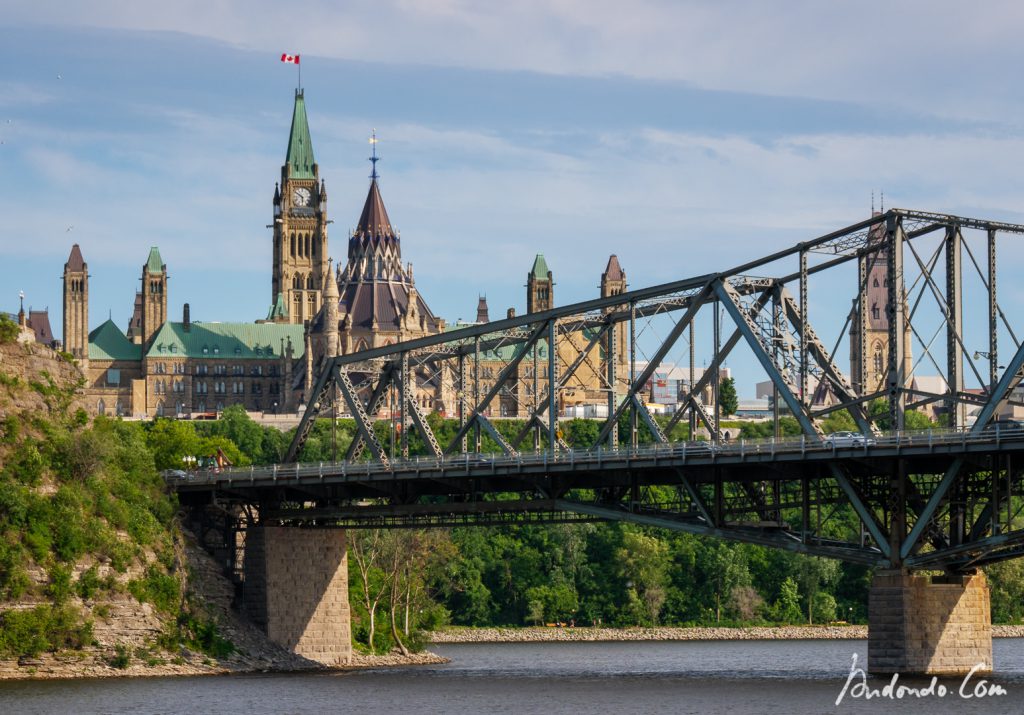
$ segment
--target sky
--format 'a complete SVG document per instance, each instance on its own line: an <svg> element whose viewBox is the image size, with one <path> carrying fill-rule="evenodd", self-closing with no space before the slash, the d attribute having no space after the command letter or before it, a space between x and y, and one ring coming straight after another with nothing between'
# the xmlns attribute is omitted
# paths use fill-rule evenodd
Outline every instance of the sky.
<svg viewBox="0 0 1024 715"><path fill-rule="evenodd" d="M1024 121L1018 70L1024 62L1024 8L1015 2L756 2L672 2L404 0L284 3L267 1L143 3L112 0L0 2L0 310L16 311L20 289L34 308L48 307L55 333L60 334L61 270L73 243L79 243L90 269L90 321L94 327L109 316L124 329L149 246L158 245L170 275L169 312L177 320L186 301L195 320L250 321L265 316L270 300L272 194L286 150L296 73L279 55L299 52L315 156L328 186L331 254L343 262L347 232L357 221L368 187L368 135L377 130L382 194L424 298L446 320L473 319L478 295L487 295L492 317L525 310L525 277L539 251L554 273L556 304L593 298L609 253L617 253L634 289L730 267L866 218L883 190L888 205L1024 223ZM741 396L751 396L759 373L734 364Z"/></svg>

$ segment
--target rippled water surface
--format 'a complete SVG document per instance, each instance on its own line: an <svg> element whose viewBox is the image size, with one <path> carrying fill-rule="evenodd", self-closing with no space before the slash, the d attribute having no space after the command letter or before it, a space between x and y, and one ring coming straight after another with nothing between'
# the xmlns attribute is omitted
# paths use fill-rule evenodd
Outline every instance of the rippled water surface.
<svg viewBox="0 0 1024 715"><path fill-rule="evenodd" d="M452 659L447 665L329 674L285 674L208 677L0 683L0 713L206 713L254 715L265 713L405 713L413 715L436 713L821 713L825 712L958 713L1024 713L1024 639L998 639L994 644L998 674L986 680L1003 686L1008 695L965 699L957 694L962 679L940 679L950 692L944 697L862 700L848 696L838 707L834 704L848 677L854 653L862 665L867 654L865 641L730 641L651 643L564 643L436 646L433 650ZM902 679L901 684L922 687L928 682ZM870 680L871 688L881 688L886 681Z"/></svg>

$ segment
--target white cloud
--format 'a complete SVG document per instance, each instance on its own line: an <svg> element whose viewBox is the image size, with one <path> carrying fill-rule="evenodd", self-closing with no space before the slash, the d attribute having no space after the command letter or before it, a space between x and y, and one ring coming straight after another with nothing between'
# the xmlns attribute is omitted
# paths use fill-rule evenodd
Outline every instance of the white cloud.
<svg viewBox="0 0 1024 715"><path fill-rule="evenodd" d="M179 32L204 36L239 46L272 52L301 51L312 63L317 56L376 62L424 64L591 76L612 74L688 82L701 87L760 93L897 104L928 113L981 117L1001 107L1020 106L1012 91L1024 51L1018 40L1024 20L1024 8L1009 0L995 0L978 6L950 0L887 2L880 0L846 0L825 3L808 0L781 3L735 0L715 3L648 0L626 3L603 0L532 0L501 4L479 0L359 0L340 4L326 0L299 5L269 1L208 3L204 0L188 0L171 4L136 3L125 0L97 0L65 6L56 14L42 2L8 9L6 21Z"/></svg>

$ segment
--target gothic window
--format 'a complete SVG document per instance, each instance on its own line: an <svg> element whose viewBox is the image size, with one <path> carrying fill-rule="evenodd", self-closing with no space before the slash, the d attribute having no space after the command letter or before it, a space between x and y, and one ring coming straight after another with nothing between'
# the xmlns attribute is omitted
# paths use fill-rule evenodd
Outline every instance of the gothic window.
<svg viewBox="0 0 1024 715"><path fill-rule="evenodd" d="M115 405L115 414L120 417L124 413L122 401L118 400Z"/></svg>
<svg viewBox="0 0 1024 715"><path fill-rule="evenodd" d="M307 277L306 286L307 289L312 290L316 288L314 278L312 274Z"/></svg>
<svg viewBox="0 0 1024 715"><path fill-rule="evenodd" d="M873 364L875 373L880 373L883 368L883 359L881 343L876 342L874 346Z"/></svg>
<svg viewBox="0 0 1024 715"><path fill-rule="evenodd" d="M315 305L315 293L310 293L308 297L308 315L312 316L316 312Z"/></svg>
<svg viewBox="0 0 1024 715"><path fill-rule="evenodd" d="M889 283L888 279L886 276L883 280L883 285L884 287L888 287Z"/></svg>
<svg viewBox="0 0 1024 715"><path fill-rule="evenodd" d="M878 320L880 316L879 308L877 303L873 303L871 310L872 318Z"/></svg>
<svg viewBox="0 0 1024 715"><path fill-rule="evenodd" d="M164 404L162 401L157 404L156 410L156 414L159 418L160 417L164 416Z"/></svg>
<svg viewBox="0 0 1024 715"><path fill-rule="evenodd" d="M311 248L311 255L316 258L317 252L317 244L318 242L315 237L312 239Z"/></svg>
<svg viewBox="0 0 1024 715"><path fill-rule="evenodd" d="M873 287L877 288L878 286L879 288L879 282L876 276L873 281Z"/></svg>
<svg viewBox="0 0 1024 715"><path fill-rule="evenodd" d="M101 397L97 404L97 414L101 416L105 414L106 407L105 402Z"/></svg>
<svg viewBox="0 0 1024 715"><path fill-rule="evenodd" d="M293 231L290 236L291 257L296 257L296 239Z"/></svg>

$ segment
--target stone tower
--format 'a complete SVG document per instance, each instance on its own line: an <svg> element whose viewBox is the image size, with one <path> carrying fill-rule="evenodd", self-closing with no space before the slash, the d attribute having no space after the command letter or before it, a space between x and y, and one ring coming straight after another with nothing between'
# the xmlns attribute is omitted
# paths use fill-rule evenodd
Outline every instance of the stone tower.
<svg viewBox="0 0 1024 715"><path fill-rule="evenodd" d="M325 185L319 176L318 166L315 162L302 90L296 90L291 128L285 163L282 167L280 183L275 188L273 203L274 222L272 287L270 321L300 324L313 319L320 309L324 278L328 275L328 259L326 202L327 198Z"/></svg>
<svg viewBox="0 0 1024 715"><path fill-rule="evenodd" d="M479 296L477 309L476 322L481 324L489 322L489 311L486 296Z"/></svg>
<svg viewBox="0 0 1024 715"><path fill-rule="evenodd" d="M167 289L168 277L165 265L162 261L158 248L154 246L150 250L148 258L142 269L142 289L141 294L142 314L140 341L143 346L147 345L150 339L167 320Z"/></svg>
<svg viewBox="0 0 1024 715"><path fill-rule="evenodd" d="M339 293L339 353L344 354L436 333L443 329L443 324L432 312L416 288L411 263L403 265L400 235L391 223L381 195L376 166L378 160L374 136L373 167L370 186L356 228L349 237L347 263L338 273Z"/></svg>
<svg viewBox="0 0 1024 715"><path fill-rule="evenodd" d="M867 395L885 389L888 377L889 341L888 295L889 287L888 250L884 247L885 237L885 223L879 223L872 228L869 237L869 243L878 243L880 248L862 259L865 263L866 284L861 287L861 295L852 315L850 334L851 362L851 383L858 394ZM904 337L904 374L908 382L912 379L911 330L908 320Z"/></svg>
<svg viewBox="0 0 1024 715"><path fill-rule="evenodd" d="M549 269L542 254L537 254L532 268L528 275L527 284L527 313L533 313L548 310L553 307L553 274Z"/></svg>
<svg viewBox="0 0 1024 715"><path fill-rule="evenodd" d="M617 255L612 254L609 258L606 268L601 277L600 286L600 297L606 297L618 295L627 290L626 275L618 260ZM614 336L616 359L616 372L622 378L627 377L628 357L627 332L627 321L619 321L614 328L615 336ZM621 310L621 306L617 308Z"/></svg>
<svg viewBox="0 0 1024 715"><path fill-rule="evenodd" d="M88 270L78 244L74 244L64 268L63 279L63 338L64 350L70 353L79 361L88 360Z"/></svg>

